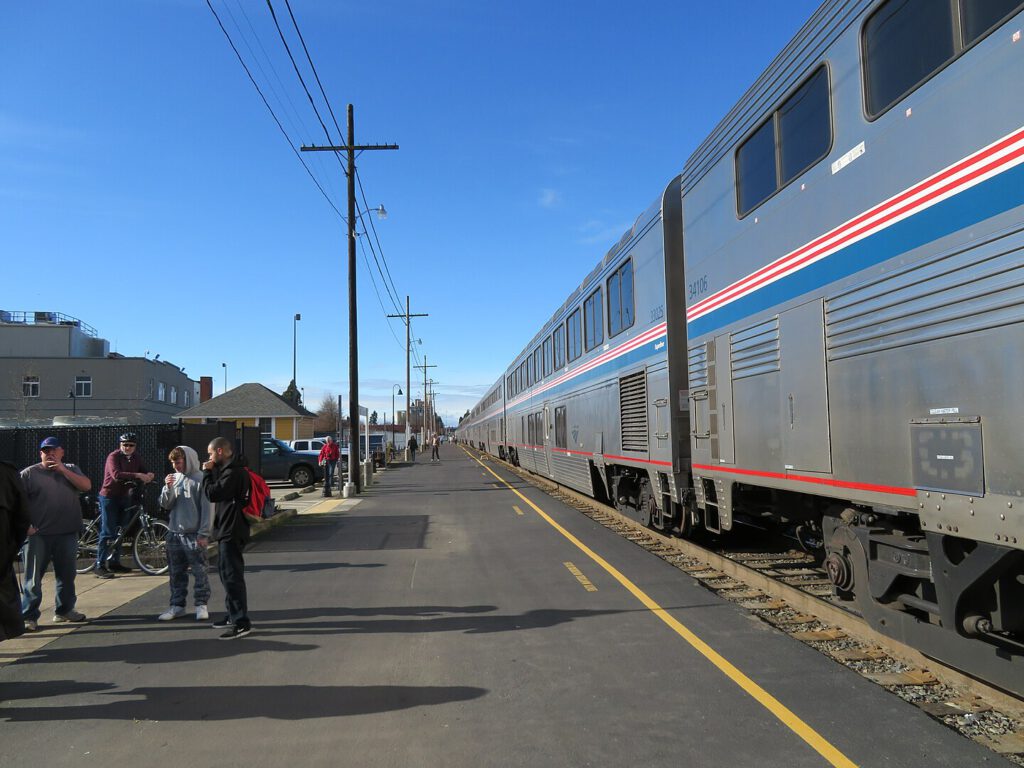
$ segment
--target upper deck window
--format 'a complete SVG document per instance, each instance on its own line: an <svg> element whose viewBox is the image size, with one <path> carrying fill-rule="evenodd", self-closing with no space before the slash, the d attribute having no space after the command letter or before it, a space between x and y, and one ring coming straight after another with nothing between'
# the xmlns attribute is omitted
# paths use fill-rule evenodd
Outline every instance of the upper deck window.
<svg viewBox="0 0 1024 768"><path fill-rule="evenodd" d="M555 371L564 368L565 364L565 325L560 323L552 335L553 343L554 365Z"/></svg>
<svg viewBox="0 0 1024 768"><path fill-rule="evenodd" d="M580 310L578 307L569 317L567 321L567 330L568 358L570 362L578 358L582 353L581 324Z"/></svg>
<svg viewBox="0 0 1024 768"><path fill-rule="evenodd" d="M1024 3L1019 0L890 0L878 8L866 21L862 31L863 63L867 114L871 119L879 116L1011 16L1024 9Z"/></svg>
<svg viewBox="0 0 1024 768"><path fill-rule="evenodd" d="M585 349L589 351L603 343L603 318L602 311L603 299L602 292L599 287L584 302Z"/></svg>
<svg viewBox="0 0 1024 768"><path fill-rule="evenodd" d="M828 72L822 65L773 112L769 118L746 139L736 152L735 165L738 214L744 216L825 156L832 142Z"/></svg>
<svg viewBox="0 0 1024 768"><path fill-rule="evenodd" d="M544 373L545 377L550 375L552 372L552 342L550 337L546 337L543 343L543 359Z"/></svg>
<svg viewBox="0 0 1024 768"><path fill-rule="evenodd" d="M632 326L634 321L633 273L631 260L627 260L607 281L608 299L609 307L608 311L609 319L609 336L611 337Z"/></svg>

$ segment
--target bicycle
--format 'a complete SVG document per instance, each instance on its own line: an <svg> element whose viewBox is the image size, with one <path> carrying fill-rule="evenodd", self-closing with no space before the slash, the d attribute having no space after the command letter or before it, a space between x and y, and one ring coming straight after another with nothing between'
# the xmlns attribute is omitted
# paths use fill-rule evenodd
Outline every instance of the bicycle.
<svg viewBox="0 0 1024 768"><path fill-rule="evenodd" d="M146 510L143 497L143 484L135 483L131 490L131 505L125 510L131 514L127 524L119 528L115 537L109 544L109 552L118 551L132 526L139 523L131 542L131 549L134 561L141 570L150 575L160 575L166 573L169 567L166 550L166 540L170 530L168 524L154 517ZM97 515L87 522L84 520L79 539L76 566L77 573L86 573L95 568L101 527L101 517Z"/></svg>

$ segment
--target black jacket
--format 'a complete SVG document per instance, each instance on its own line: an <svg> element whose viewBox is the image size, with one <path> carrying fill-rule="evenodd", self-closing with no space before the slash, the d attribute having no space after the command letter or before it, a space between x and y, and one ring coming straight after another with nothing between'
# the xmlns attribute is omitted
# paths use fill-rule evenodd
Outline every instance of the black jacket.
<svg viewBox="0 0 1024 768"><path fill-rule="evenodd" d="M18 552L25 540L30 523L26 495L18 470L13 465L0 461L0 574L3 574L16 558Z"/></svg>
<svg viewBox="0 0 1024 768"><path fill-rule="evenodd" d="M243 511L250 494L250 478L247 468L241 465L236 457L229 464L223 467L218 466L210 470L204 470L202 492L208 500L216 504L216 509L211 532L212 539L217 540L232 539L243 544L250 540L249 525Z"/></svg>

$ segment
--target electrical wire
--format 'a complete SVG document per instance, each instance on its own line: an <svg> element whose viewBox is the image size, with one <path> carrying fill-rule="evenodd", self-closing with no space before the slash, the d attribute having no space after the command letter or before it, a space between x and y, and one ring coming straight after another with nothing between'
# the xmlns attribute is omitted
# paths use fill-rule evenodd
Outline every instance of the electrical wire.
<svg viewBox="0 0 1024 768"><path fill-rule="evenodd" d="M346 221L340 210L335 206L298 151L257 83L212 4L210 0L206 0L207 4L228 42L257 92L295 155L328 203L335 212L342 220Z"/></svg>

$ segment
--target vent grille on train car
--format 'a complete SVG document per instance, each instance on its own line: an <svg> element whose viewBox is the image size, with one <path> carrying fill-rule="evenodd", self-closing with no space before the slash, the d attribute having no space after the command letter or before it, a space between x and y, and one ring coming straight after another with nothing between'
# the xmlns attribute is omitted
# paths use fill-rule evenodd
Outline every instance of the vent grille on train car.
<svg viewBox="0 0 1024 768"><path fill-rule="evenodd" d="M648 452L648 429L647 404L646 370L620 378L620 404L622 447L624 451Z"/></svg>
<svg viewBox="0 0 1024 768"><path fill-rule="evenodd" d="M708 365L706 344L703 343L688 350L688 364L689 386L692 389L699 389L708 385Z"/></svg>
<svg viewBox="0 0 1024 768"><path fill-rule="evenodd" d="M829 299L826 306L826 340L828 357L831 361L943 339L1024 321L1024 303L1021 290L1024 285L1024 267L1021 229L894 270Z"/></svg>
<svg viewBox="0 0 1024 768"><path fill-rule="evenodd" d="M731 334L730 341L732 376L734 381L780 370L779 322L777 316L762 323Z"/></svg>

